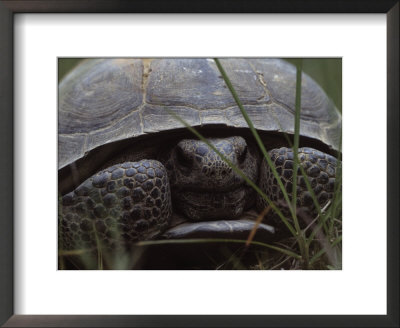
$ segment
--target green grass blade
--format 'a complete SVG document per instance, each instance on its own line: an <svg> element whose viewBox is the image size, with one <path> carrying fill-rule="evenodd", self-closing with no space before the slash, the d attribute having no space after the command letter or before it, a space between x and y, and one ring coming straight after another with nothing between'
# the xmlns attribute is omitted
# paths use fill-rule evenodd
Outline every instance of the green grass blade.
<svg viewBox="0 0 400 328"><path fill-rule="evenodd" d="M310 265L314 264L324 253L325 255L326 250L327 249L323 248L313 256L310 261ZM331 247L333 247L340 243L342 240L342 236L339 236L331 245Z"/></svg>
<svg viewBox="0 0 400 328"><path fill-rule="evenodd" d="M275 166L266 150L264 145L261 139L243 106L236 92L225 71L218 58L214 58L216 64L223 78L229 89L241 112L255 139L259 148L267 162L273 173L273 174L277 181L290 210L293 217L294 215L294 210L291 205L291 203L285 188L277 171L276 170ZM298 235L295 231L294 236ZM293 230L290 231L293 233Z"/></svg>
<svg viewBox="0 0 400 328"><path fill-rule="evenodd" d="M341 210L342 196L342 192L341 194L342 186L342 155L341 150L342 140L342 136L340 133L339 146L339 150L337 160L338 162L338 166L336 172L336 177L334 189L334 194L333 203L330 209L330 215L332 218L336 218L337 213L340 208ZM334 220L331 220L329 228L330 235L331 234L333 230Z"/></svg>
<svg viewBox="0 0 400 328"><path fill-rule="evenodd" d="M298 236L298 242L303 259L304 267L308 269L308 265L309 259L308 252L309 248L306 242L306 240L302 233L297 216L297 173L299 165L298 152L299 143L300 125L301 96L302 72L302 59L298 59L296 67L296 83L295 106L294 143L292 148L293 152L293 172L292 195L292 205L293 211L292 215L294 223Z"/></svg>
<svg viewBox="0 0 400 328"><path fill-rule="evenodd" d="M324 229L327 233L328 229L325 224L324 218L324 214L321 213L321 209L320 205L312 188L308 180L307 176L303 167L299 165L301 173L304 178L306 185L307 190L310 194L317 213L319 217L319 221L324 225ZM295 148L294 143L292 143L291 139L287 133L285 133L280 121L276 116L274 111L272 109L271 112L272 116L282 132L282 134L285 138L289 147L293 149ZM309 61L302 59L296 59L297 67L301 60L301 65L303 66L304 61L310 63ZM296 123L296 122L300 122L299 118L295 118L295 123L295 125L298 124L300 128L300 123ZM296 139L296 131L293 138ZM292 64L295 60L294 58L291 62ZM296 89L297 94L301 94ZM293 179L293 183L297 180ZM298 149L298 143L296 148ZM296 87L298 87L296 82ZM296 100L297 102L297 97ZM296 174L297 176L297 171Z"/></svg>
<svg viewBox="0 0 400 328"><path fill-rule="evenodd" d="M298 62L296 73L296 87L295 110L295 116L294 139L294 144L292 148L294 156L293 178L292 189L292 205L293 209L296 209L297 193L297 172L299 164L298 153L299 142L300 124L301 97L301 89L302 67L302 61L301 58ZM296 210L293 210L293 218L295 225L297 231L300 232L300 227L298 222Z"/></svg>

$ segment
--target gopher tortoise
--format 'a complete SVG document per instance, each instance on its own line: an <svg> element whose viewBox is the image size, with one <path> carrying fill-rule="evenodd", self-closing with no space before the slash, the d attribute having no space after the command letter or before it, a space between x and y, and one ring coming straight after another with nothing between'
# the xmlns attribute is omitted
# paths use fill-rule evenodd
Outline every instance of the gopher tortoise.
<svg viewBox="0 0 400 328"><path fill-rule="evenodd" d="M282 193L268 165L262 156L236 103L212 59L130 59L85 59L59 83L58 146L59 188L59 245L64 250L101 247L106 250L128 249L138 241L171 238L216 237L246 239L255 222L243 217L248 210L255 209L260 213L267 205L244 180L204 142L196 138L171 113L179 116L208 139L211 144L263 190L270 199L279 205ZM288 143L294 132L296 68L282 59L244 59L219 59L261 138L289 194L292 190L293 152ZM333 196L341 131L341 115L319 85L303 72L302 77L299 162L306 171L308 179L322 207ZM304 178L300 173L297 182L297 205L312 209L314 205L305 184ZM257 235L265 240L275 231L270 225L260 224Z"/></svg>

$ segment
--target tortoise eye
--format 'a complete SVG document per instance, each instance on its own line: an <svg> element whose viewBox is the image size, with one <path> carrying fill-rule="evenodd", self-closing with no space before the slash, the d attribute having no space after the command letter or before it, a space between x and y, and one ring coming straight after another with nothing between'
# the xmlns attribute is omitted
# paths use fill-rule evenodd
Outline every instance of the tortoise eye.
<svg viewBox="0 0 400 328"><path fill-rule="evenodd" d="M246 158L248 150L247 144L240 152L238 158L239 163L243 163Z"/></svg>
<svg viewBox="0 0 400 328"><path fill-rule="evenodd" d="M193 163L193 160L191 156L183 149L178 145L176 148L176 156L178 163L182 166L187 168L191 168Z"/></svg>

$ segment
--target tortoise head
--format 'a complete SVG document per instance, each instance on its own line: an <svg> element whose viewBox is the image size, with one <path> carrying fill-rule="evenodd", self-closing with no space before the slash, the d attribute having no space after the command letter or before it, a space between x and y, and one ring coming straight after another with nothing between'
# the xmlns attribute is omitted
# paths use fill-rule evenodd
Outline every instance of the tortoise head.
<svg viewBox="0 0 400 328"><path fill-rule="evenodd" d="M249 194L251 190L247 185L244 178L232 169L232 165L238 168L252 181L256 182L258 175L258 166L259 161L256 147L246 141L243 137L234 136L226 138L211 138L207 140L217 151L213 150L208 144L200 140L190 139L184 139L177 143L161 160L167 169L175 206L188 217L195 220L218 219L222 218L227 219L238 217L249 204ZM224 157L222 159L218 152Z"/></svg>

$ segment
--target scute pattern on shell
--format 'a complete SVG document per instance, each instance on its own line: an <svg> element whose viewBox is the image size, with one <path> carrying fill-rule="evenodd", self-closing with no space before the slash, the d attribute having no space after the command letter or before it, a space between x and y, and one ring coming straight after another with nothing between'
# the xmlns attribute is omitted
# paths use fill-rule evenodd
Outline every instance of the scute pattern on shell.
<svg viewBox="0 0 400 328"><path fill-rule="evenodd" d="M59 169L69 165L82 158L89 152L105 144L160 131L167 131L182 128L182 124L171 116L169 112L174 112L193 126L212 125L216 124L231 127L248 127L239 109L224 82L213 60L204 58L178 59L168 58L164 59L96 59L86 60L75 69L60 83L59 92ZM293 118L295 94L295 67L280 59L234 58L225 58L220 60L255 127L261 131L294 132ZM341 121L341 116L323 91L310 77L303 73L301 121L301 135L322 141L333 149L338 150Z"/></svg>
<svg viewBox="0 0 400 328"><path fill-rule="evenodd" d="M108 60L98 62L88 60L86 66L83 66L81 71L74 72L73 74L79 74L79 80L66 80L62 86L63 89L68 90L66 94L62 93L59 104L60 108L59 115L59 133L68 135L78 133L85 134L105 128L119 120L137 109L143 103L142 86L142 82L143 66L141 60L115 60L112 66Z"/></svg>

